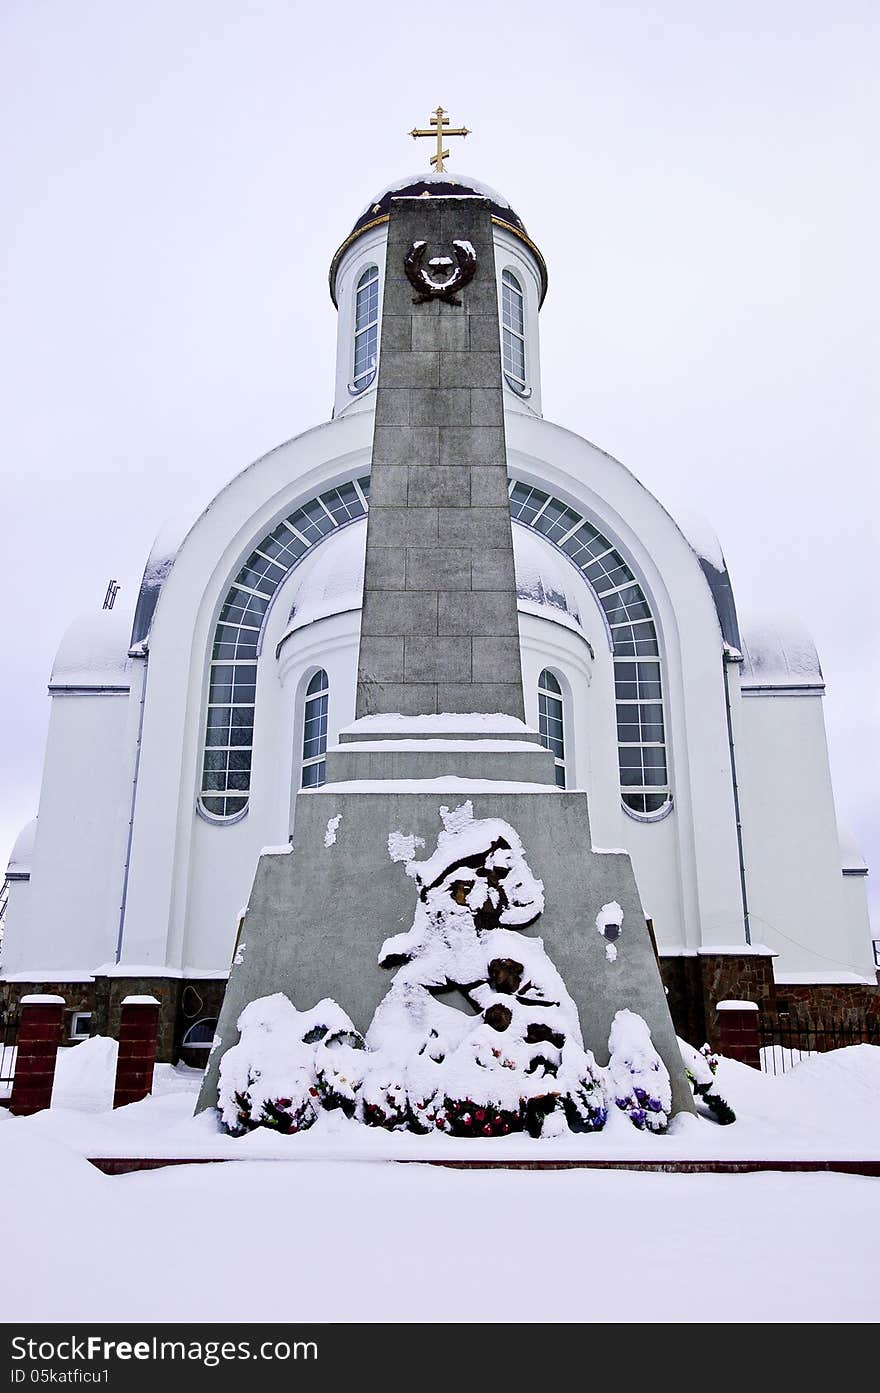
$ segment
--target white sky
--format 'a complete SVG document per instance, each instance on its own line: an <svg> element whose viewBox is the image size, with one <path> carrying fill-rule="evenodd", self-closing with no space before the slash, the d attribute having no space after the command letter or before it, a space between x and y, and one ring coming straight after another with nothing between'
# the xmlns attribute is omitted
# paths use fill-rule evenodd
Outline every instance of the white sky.
<svg viewBox="0 0 880 1393"><path fill-rule="evenodd" d="M878 99L880 8L871 0L686 0L536 4L304 4L289 0L4 0L0 10L0 198L5 249L0 268L0 444L5 578L0 686L0 858L36 807L47 716L46 682L59 637L74 613L99 606L111 575L131 606L153 536L184 493L208 501L226 479L271 447L330 415L335 322L325 280L331 254L373 192L402 174L427 167L428 145L405 134L440 102L474 133L454 146L450 167L482 178L508 195L547 258L551 284L541 323L545 413L615 454L672 510L684 501L713 520L728 556L740 613L797 613L814 633L828 684L826 712L840 818L880 868L877 623Z"/></svg>

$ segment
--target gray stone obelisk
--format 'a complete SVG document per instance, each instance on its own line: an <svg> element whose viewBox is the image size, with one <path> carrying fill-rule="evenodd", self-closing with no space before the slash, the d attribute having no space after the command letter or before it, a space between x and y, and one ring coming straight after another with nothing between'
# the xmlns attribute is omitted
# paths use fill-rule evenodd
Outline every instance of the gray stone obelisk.
<svg viewBox="0 0 880 1393"><path fill-rule="evenodd" d="M498 712L521 718L524 714L504 428L497 286L491 218L487 201L477 198L394 199L391 204L384 289L357 694L357 715ZM477 259L474 275L454 305L434 295L420 303L403 266L414 243L426 242L422 264L435 280L443 279L429 264L458 241L469 242Z"/></svg>
<svg viewBox="0 0 880 1393"><path fill-rule="evenodd" d="M542 937L578 1008L584 1040L604 1064L613 1014L626 1007L644 1016L672 1078L675 1110L693 1107L629 855L592 850L586 792L556 789L552 754L525 724L504 431L497 282L490 207L482 198L439 197L392 200L384 288L357 696L357 719L327 752L325 786L298 792L292 845L260 856L198 1107L215 1105L221 1056L238 1040L237 1019L249 1002L281 990L302 1010L332 996L364 1033L388 990L389 972L377 963L381 943L413 923L413 883L392 852L402 835L414 846L434 847L446 810L465 803L476 818L500 818L514 826L545 889L545 912L523 935ZM613 903L622 914L623 930L610 958L596 916ZM437 285L454 274L457 257L461 292L436 294ZM434 283L413 287L406 265L417 280L420 267Z"/></svg>

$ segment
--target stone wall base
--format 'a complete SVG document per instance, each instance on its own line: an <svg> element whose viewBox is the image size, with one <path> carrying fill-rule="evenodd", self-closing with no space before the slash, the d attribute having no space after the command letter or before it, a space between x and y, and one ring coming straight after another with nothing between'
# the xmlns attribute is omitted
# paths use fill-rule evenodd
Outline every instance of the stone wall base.
<svg viewBox="0 0 880 1393"><path fill-rule="evenodd" d="M713 1049L720 1049L720 1030L715 1004L730 999L754 1001L759 1007L764 1021L776 1019L791 1026L823 1026L856 1029L867 1021L870 1032L880 1030L880 984L807 984L789 985L775 982L773 971L773 957L769 955L709 954L664 957L661 953L660 966L676 1031L684 1039L698 1047L707 1041Z"/></svg>
<svg viewBox="0 0 880 1393"><path fill-rule="evenodd" d="M61 1045L68 1046L74 1043L70 1038L71 1016L77 1012L92 1012L91 1034L119 1039L122 1001L130 995L153 995L160 1001L157 1062L174 1063L180 1060L195 1067L204 1067L208 1052L183 1048L182 1041L189 1028L201 1019L218 1017L226 984L225 979L196 980L156 977L98 977L90 981L66 982L52 981L0 982L0 1011L15 1010L22 996L47 993L63 996L65 1004Z"/></svg>

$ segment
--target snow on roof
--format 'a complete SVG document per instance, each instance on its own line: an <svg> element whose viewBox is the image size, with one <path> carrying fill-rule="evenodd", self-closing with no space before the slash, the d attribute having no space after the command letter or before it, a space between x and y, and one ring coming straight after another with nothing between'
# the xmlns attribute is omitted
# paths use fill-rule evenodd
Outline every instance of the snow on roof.
<svg viewBox="0 0 880 1393"><path fill-rule="evenodd" d="M838 836L841 865L841 869L859 872L867 872L868 868L859 846L854 836L847 828L838 826Z"/></svg>
<svg viewBox="0 0 880 1393"><path fill-rule="evenodd" d="M787 618L748 623L743 633L741 647L744 657L742 672L742 686L746 688L769 687L823 687L824 681L815 643L799 621Z"/></svg>
<svg viewBox="0 0 880 1393"><path fill-rule="evenodd" d="M25 877L30 874L37 824L36 816L23 826L17 837L12 849L9 859L6 872L7 876Z"/></svg>
<svg viewBox="0 0 880 1393"><path fill-rule="evenodd" d="M173 565L182 544L196 522L206 510L204 498L198 497L193 493L186 501L180 504L174 514L165 520L156 536L147 559L139 591L131 635L131 645L143 642L148 635L160 591Z"/></svg>
<svg viewBox="0 0 880 1393"><path fill-rule="evenodd" d="M133 613L121 607L109 610L89 611L73 621L62 638L53 666L49 685L51 691L74 688L112 688L124 690L130 686L131 659L127 656Z"/></svg>
<svg viewBox="0 0 880 1393"><path fill-rule="evenodd" d="M706 562L718 572L723 572L727 569L719 539L712 525L704 515L696 510L675 508L675 520L689 544L701 560Z"/></svg>
<svg viewBox="0 0 880 1393"><path fill-rule="evenodd" d="M362 519L343 528L307 553L293 574L288 634L323 617L361 608L362 600L366 537L366 520Z"/></svg>
<svg viewBox="0 0 880 1393"><path fill-rule="evenodd" d="M322 618L360 608L362 601L367 520L362 519L331 535L302 560L294 572L288 634ZM545 611L555 611L569 627L581 627L581 606L585 583L562 554L541 536L520 525L513 525L513 539L518 598L522 605Z"/></svg>
<svg viewBox="0 0 880 1393"><path fill-rule="evenodd" d="M582 628L581 606L586 584L564 555L541 535L522 525L515 524L512 529L518 599L522 602L546 609L554 609L566 615Z"/></svg>
<svg viewBox="0 0 880 1393"><path fill-rule="evenodd" d="M464 186L475 195L489 199L500 207L511 208L509 201L495 189L471 176L455 171L439 173L419 171L420 172L402 177L385 186L363 209L358 220L371 213L373 208L389 195L417 184Z"/></svg>

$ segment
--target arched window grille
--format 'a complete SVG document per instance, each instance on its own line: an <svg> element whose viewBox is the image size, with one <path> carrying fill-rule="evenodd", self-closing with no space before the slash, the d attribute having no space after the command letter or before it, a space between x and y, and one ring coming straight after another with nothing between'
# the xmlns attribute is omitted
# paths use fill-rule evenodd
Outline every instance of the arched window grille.
<svg viewBox="0 0 880 1393"><path fill-rule="evenodd" d="M516 481L510 485L512 518L545 536L574 562L596 594L606 616L612 638L614 666L621 796L625 806L636 813L649 814L659 811L670 799L663 713L661 664L655 623L645 595L630 568L611 542L577 511L540 490Z"/></svg>
<svg viewBox="0 0 880 1393"><path fill-rule="evenodd" d="M239 572L226 597L215 632L210 676L201 804L207 814L224 820L240 816L247 807L250 785L258 649L263 621L274 593L300 559L331 532L366 515L370 481L368 475L321 494L299 508L261 540ZM670 800L664 725L661 664L656 629L646 597L627 564L610 542L582 515L558 499L521 482L511 483L511 518L545 536L574 562L598 597L612 634L616 691L621 795L626 808L647 815L661 810Z"/></svg>
<svg viewBox="0 0 880 1393"><path fill-rule="evenodd" d="M353 390L356 394L364 391L373 381L376 371L378 351L379 299L379 272L377 266L371 265L362 272L357 284L355 299Z"/></svg>
<svg viewBox="0 0 880 1393"><path fill-rule="evenodd" d="M553 752L555 761L555 774L556 784L563 789L566 785L564 726L564 712L562 691L558 680L548 668L541 672L538 681L538 696L539 730L542 743Z"/></svg>
<svg viewBox="0 0 880 1393"><path fill-rule="evenodd" d="M502 346L503 368L509 384L519 393L525 392L526 387L525 323L523 290L516 276L509 270L505 269L502 274Z"/></svg>
<svg viewBox="0 0 880 1393"><path fill-rule="evenodd" d="M304 705L302 766L301 787L306 788L318 788L325 782L329 695L329 680L325 671L321 668L311 679L307 687Z"/></svg>
<svg viewBox="0 0 880 1393"><path fill-rule="evenodd" d="M368 475L322 493L292 513L259 542L242 567L227 594L215 629L210 678L200 807L211 816L228 819L241 815L247 807L251 774L258 651L263 622L274 593L305 554L331 532L366 515L370 481Z"/></svg>

